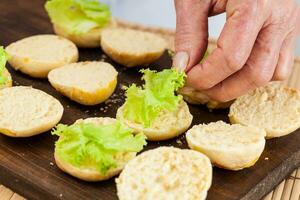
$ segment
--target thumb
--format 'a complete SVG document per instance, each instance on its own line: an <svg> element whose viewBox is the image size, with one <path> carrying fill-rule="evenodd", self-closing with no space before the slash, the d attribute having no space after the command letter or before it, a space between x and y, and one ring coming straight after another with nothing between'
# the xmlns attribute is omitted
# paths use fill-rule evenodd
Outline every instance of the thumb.
<svg viewBox="0 0 300 200"><path fill-rule="evenodd" d="M175 51L176 53L173 60L173 67L181 71L188 71L192 67L198 63L199 63L205 52L207 47L208 39L208 17L210 6L210 0L175 0L176 16L176 24L175 47Z"/></svg>

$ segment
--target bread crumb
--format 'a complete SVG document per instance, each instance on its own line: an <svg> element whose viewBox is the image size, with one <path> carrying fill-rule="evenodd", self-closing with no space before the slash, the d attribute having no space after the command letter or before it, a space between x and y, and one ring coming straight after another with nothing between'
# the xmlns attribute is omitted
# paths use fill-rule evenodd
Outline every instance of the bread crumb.
<svg viewBox="0 0 300 200"><path fill-rule="evenodd" d="M181 140L179 139L177 139L176 142L177 144L182 145L183 144Z"/></svg>
<svg viewBox="0 0 300 200"><path fill-rule="evenodd" d="M121 88L123 91L127 90L128 86L126 86L122 84L121 83Z"/></svg>
<svg viewBox="0 0 300 200"><path fill-rule="evenodd" d="M101 57L101 59L107 59L107 56L104 54L102 54Z"/></svg>
<svg viewBox="0 0 300 200"><path fill-rule="evenodd" d="M267 157L263 158L266 160L269 160L269 158Z"/></svg>
<svg viewBox="0 0 300 200"><path fill-rule="evenodd" d="M51 164L49 165L54 166L54 163L52 162L49 163Z"/></svg>
<svg viewBox="0 0 300 200"><path fill-rule="evenodd" d="M175 52L169 49L167 51L169 57L173 58L175 54Z"/></svg>

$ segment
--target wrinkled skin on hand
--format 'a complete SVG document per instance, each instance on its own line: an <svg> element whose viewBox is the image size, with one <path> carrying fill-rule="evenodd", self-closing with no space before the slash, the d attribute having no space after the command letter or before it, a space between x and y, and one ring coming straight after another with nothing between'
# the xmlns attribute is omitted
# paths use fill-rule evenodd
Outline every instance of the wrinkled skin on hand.
<svg viewBox="0 0 300 200"><path fill-rule="evenodd" d="M296 40L299 33L300 19L300 9L295 0L195 0L175 0L175 4L177 17L176 38L175 42L176 54L173 61L173 66L187 72L187 83L194 88L205 93L211 98L218 101L228 101L244 94L248 91L267 84L270 80L284 80L289 76L293 63ZM206 50L208 41L208 17L222 12L226 12L226 22L220 36L217 41L217 47L203 62L199 63Z"/></svg>

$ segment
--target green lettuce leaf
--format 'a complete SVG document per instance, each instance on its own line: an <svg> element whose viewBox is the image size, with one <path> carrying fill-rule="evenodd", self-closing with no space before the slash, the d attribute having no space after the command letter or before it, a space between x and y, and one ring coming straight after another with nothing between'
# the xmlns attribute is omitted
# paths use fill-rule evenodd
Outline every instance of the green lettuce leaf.
<svg viewBox="0 0 300 200"><path fill-rule="evenodd" d="M45 3L45 8L53 24L57 24L65 29L69 33L78 34L82 34L87 32L95 28L100 28L105 26L109 23L111 15L110 9L107 4L101 3L97 0L50 0Z"/></svg>
<svg viewBox="0 0 300 200"><path fill-rule="evenodd" d="M147 69L145 70L141 70L144 74L142 79L146 82L142 87L138 87L134 84L127 88L126 95L126 101L124 105L123 117L131 121L142 124L146 127L152 126L151 124L159 115L163 110L172 111L178 108L179 103L182 99L181 95L176 96L175 92L180 88L184 86L185 80L185 74L172 69L166 69L160 72L152 71Z"/></svg>
<svg viewBox="0 0 300 200"><path fill-rule="evenodd" d="M115 155L120 152L137 152L141 151L146 143L144 134L141 133L134 136L133 134L133 130L125 126L121 122L117 121L116 123L105 125L97 125L90 123L81 123L70 125L70 126L61 124L57 125L51 134L60 136L60 138L55 144L57 152L61 159L77 167L95 167L100 173L105 174L110 169L116 167L116 162L114 159Z"/></svg>
<svg viewBox="0 0 300 200"><path fill-rule="evenodd" d="M8 56L3 47L1 45L0 47L0 85L2 85L6 83L7 82L7 78L4 74L5 67L8 57Z"/></svg>

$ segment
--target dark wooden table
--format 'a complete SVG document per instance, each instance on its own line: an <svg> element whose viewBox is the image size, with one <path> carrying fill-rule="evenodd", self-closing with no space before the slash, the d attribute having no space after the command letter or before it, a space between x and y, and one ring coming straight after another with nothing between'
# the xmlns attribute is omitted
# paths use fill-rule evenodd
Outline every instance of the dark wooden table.
<svg viewBox="0 0 300 200"><path fill-rule="evenodd" d="M31 138L17 139L0 136L0 183L10 188L29 199L105 199L110 200L117 199L114 179L97 183L87 183L76 179L60 171L55 165L53 156L54 142L57 138L53 136L48 132ZM288 136L277 139L268 140L263 154L255 166L241 171L235 172L214 168L213 183L207 198L211 200L260 199L271 190L300 164L300 130ZM80 60L99 60L103 58L114 65L119 73L119 84L116 91L118 102L110 106L105 104L91 107L82 106L71 101L56 92L46 80L34 79L8 68L13 77L15 85L29 85L42 90L54 96L64 105L65 111L61 123L73 123L76 119L99 116L109 116L114 117L117 109L124 101L124 95L119 85L128 85L134 82L140 83L140 75L137 69L127 69L104 57L101 49L80 49ZM52 33L51 25L43 7L45 1L39 0L26 1L22 0L0 0L0 44L5 46L14 41L31 35ZM220 120L228 121L227 114L229 110L210 112L203 106L189 106L194 118L193 124L205 123ZM163 145L171 145L183 148L187 148L184 136L164 142L150 142L146 149L154 148ZM166 53L160 60L150 65L151 69L159 69L171 67L171 60ZM105 106L109 107L108 112L101 111Z"/></svg>

